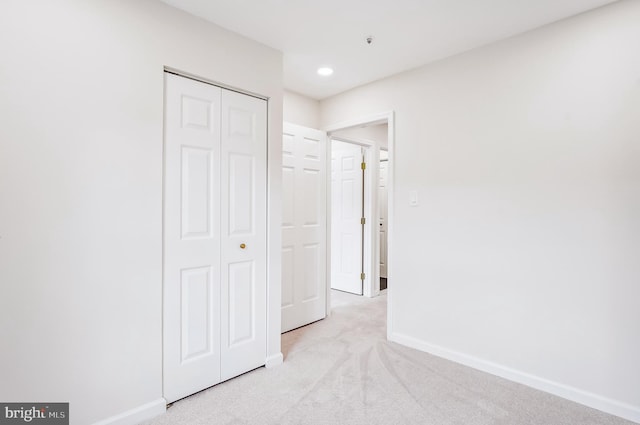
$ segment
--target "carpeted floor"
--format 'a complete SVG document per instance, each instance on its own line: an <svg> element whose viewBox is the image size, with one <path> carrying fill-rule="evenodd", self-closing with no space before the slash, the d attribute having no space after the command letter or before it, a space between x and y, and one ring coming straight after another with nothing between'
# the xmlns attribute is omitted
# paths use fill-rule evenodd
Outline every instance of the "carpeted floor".
<svg viewBox="0 0 640 425"><path fill-rule="evenodd" d="M282 345L285 363L272 369L260 368L175 403L165 414L145 424L149 425L246 424L344 424L381 425L404 424L436 425L525 424L550 425L633 424L624 420L509 381L421 352L385 341L386 295L372 299L357 297L334 291L332 298L333 312L329 319L283 334Z"/></svg>

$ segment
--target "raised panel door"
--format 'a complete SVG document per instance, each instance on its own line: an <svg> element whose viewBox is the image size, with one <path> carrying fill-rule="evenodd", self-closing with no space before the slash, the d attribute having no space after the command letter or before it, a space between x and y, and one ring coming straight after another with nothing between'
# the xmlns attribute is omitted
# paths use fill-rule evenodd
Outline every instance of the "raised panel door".
<svg viewBox="0 0 640 425"><path fill-rule="evenodd" d="M339 141L332 140L332 186L331 225L332 236L331 257L331 288L360 295L364 292L361 278L362 266L362 250L363 246L361 218L363 214L363 176L361 166L363 157L362 150L360 146Z"/></svg>
<svg viewBox="0 0 640 425"><path fill-rule="evenodd" d="M266 156L266 130L267 104L264 100L222 89L221 109L221 169L222 179L221 196L226 202L221 211L221 300L221 378L224 380L264 364L266 356Z"/></svg>
<svg viewBox="0 0 640 425"><path fill-rule="evenodd" d="M285 122L283 138L283 171L282 272L282 333L321 319L326 316L327 264L327 228L326 135L321 131L291 124Z"/></svg>
<svg viewBox="0 0 640 425"><path fill-rule="evenodd" d="M220 302L220 236L219 217L220 201L220 88L165 73L165 153L164 210L163 329L163 367L164 395L169 403L220 382L219 306Z"/></svg>

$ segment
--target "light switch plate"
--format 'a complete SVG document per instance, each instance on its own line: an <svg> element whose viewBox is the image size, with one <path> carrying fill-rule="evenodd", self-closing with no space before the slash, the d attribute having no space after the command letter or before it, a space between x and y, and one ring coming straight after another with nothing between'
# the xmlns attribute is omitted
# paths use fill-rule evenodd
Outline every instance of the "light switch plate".
<svg viewBox="0 0 640 425"><path fill-rule="evenodd" d="M409 205L412 206L418 206L419 204L418 195L418 191L416 190L412 190L410 191L409 192Z"/></svg>

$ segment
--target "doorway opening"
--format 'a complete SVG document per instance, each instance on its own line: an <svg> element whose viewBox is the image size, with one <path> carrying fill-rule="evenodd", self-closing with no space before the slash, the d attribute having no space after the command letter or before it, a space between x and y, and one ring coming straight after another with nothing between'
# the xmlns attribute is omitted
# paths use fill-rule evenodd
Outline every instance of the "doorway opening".
<svg viewBox="0 0 640 425"><path fill-rule="evenodd" d="M334 155L334 143L348 144L355 149L360 148L364 158L364 173L360 200L364 214L358 218L357 224L361 223L361 256L350 262L356 267L361 263L361 294L367 297L374 297L380 295L380 291L386 291L388 297L392 296L393 288L392 274L393 206L394 112L386 112L332 125L327 128L332 161L331 196L326 216L331 217L329 234L330 238L329 249L331 253L330 271L331 283L327 288L327 313L330 313L331 289L334 285L335 267L334 259L337 253L344 256L342 247L338 246L345 239L357 239L357 237L343 236L342 229L343 223L334 223L334 203L343 201L336 196L345 197L346 193L357 192L360 186L353 184L353 190L334 190L335 184L344 182L333 180L339 176L332 171L337 167L341 171L349 165L350 159L345 160L346 164L336 164L337 160L341 160L344 156ZM391 310L387 309L387 335L391 328ZM350 181L343 186L352 186ZM358 205L356 200L350 205ZM345 212L343 207L338 212Z"/></svg>
<svg viewBox="0 0 640 425"><path fill-rule="evenodd" d="M392 292L393 176L394 112L386 112L330 126L322 131L285 122L283 136L283 194L282 249L283 255L282 278L282 333L292 330L331 315L332 273L339 268L332 264L332 257L339 253L348 266L353 278L350 283L355 288L338 294L354 297L377 297L383 290L389 298ZM347 225L342 223L332 225L332 206L348 194L360 195L337 214L342 218L351 215L354 231L337 231ZM341 182L352 179L337 190L332 179L337 175L331 171L337 161L332 144L338 142L354 151L351 155L340 154ZM348 239L357 243L353 250L343 250L341 245L333 248L331 244ZM387 309L387 334L389 336L391 312ZM344 210L353 214L343 214Z"/></svg>

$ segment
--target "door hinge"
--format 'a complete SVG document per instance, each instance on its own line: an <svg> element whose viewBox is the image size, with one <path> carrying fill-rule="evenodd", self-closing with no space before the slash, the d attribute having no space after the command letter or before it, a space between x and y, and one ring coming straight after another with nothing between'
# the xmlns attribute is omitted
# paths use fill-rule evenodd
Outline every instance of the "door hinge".
<svg viewBox="0 0 640 425"><path fill-rule="evenodd" d="M365 280L365 273L361 273L360 278L361 280Z"/></svg>
<svg viewBox="0 0 640 425"><path fill-rule="evenodd" d="M361 218L361 223L362 225L366 224L366 218L362 217L364 218Z"/></svg>
<svg viewBox="0 0 640 425"><path fill-rule="evenodd" d="M366 169L366 164L367 163L363 162L361 164L361 169L364 170Z"/></svg>

